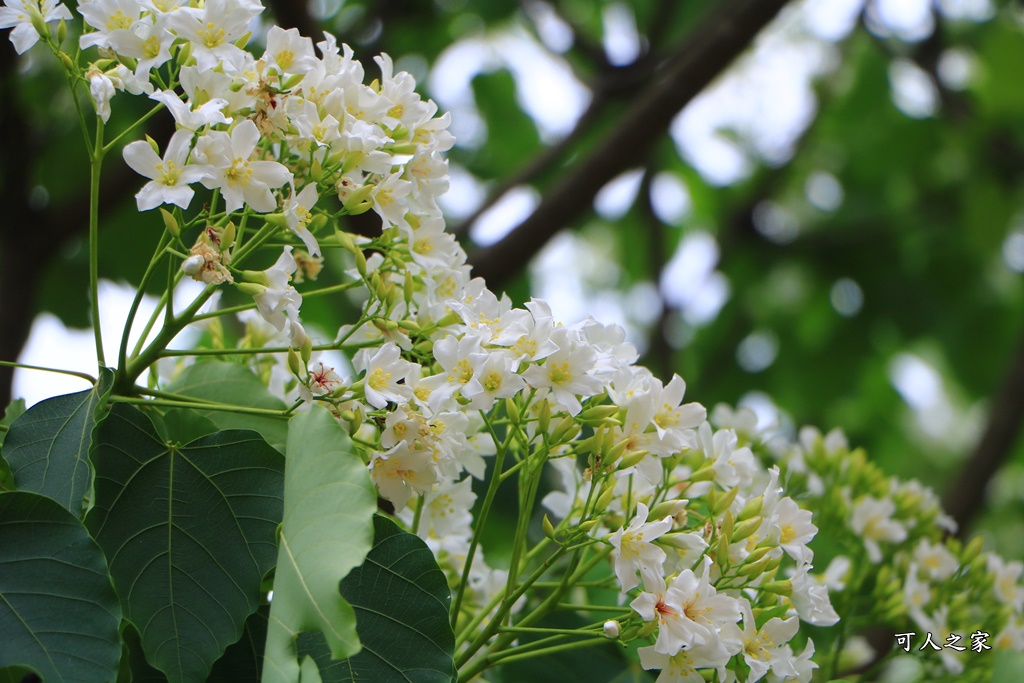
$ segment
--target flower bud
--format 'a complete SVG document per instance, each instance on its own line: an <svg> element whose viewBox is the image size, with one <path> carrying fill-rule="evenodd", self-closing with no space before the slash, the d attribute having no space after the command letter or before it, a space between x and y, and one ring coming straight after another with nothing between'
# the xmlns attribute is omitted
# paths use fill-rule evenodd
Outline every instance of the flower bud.
<svg viewBox="0 0 1024 683"><path fill-rule="evenodd" d="M639 450L625 456L619 463L618 469L623 470L635 466L651 453L647 450Z"/></svg>
<svg viewBox="0 0 1024 683"><path fill-rule="evenodd" d="M589 408L581 412L578 417L583 423L593 427L597 427L603 425L606 419L619 412L618 406L612 405L601 405Z"/></svg>
<svg viewBox="0 0 1024 683"><path fill-rule="evenodd" d="M506 411L512 423L518 425L521 420L521 415L518 407L513 397L505 399L505 405Z"/></svg>
<svg viewBox="0 0 1024 683"><path fill-rule="evenodd" d="M287 356L287 363L290 371L297 377L301 379L305 378L307 374L306 368L302 363L295 349L289 349Z"/></svg>
<svg viewBox="0 0 1024 683"><path fill-rule="evenodd" d="M606 638L613 639L617 639L621 633L621 627L618 621L614 620L608 620L603 625L603 631Z"/></svg>
<svg viewBox="0 0 1024 683"><path fill-rule="evenodd" d="M236 283L236 287L244 294L255 297L262 295L268 290L266 286L249 282Z"/></svg>
<svg viewBox="0 0 1024 683"><path fill-rule="evenodd" d="M244 49L250 39L252 35L252 31L246 33L234 41L234 45L240 49Z"/></svg>
<svg viewBox="0 0 1024 683"><path fill-rule="evenodd" d="M547 433L550 426L551 412L550 401L544 400L539 403L537 428L540 433Z"/></svg>
<svg viewBox="0 0 1024 683"><path fill-rule="evenodd" d="M661 519L665 517L675 517L681 513L684 512L689 501L685 499L673 499L661 502L650 509L649 515L649 519Z"/></svg>
<svg viewBox="0 0 1024 683"><path fill-rule="evenodd" d="M712 506L712 513L717 516L729 508L736 497L738 493L738 487L734 487L723 495L718 496L717 501Z"/></svg>
<svg viewBox="0 0 1024 683"><path fill-rule="evenodd" d="M66 21L63 19L61 19L58 25L57 32L57 44L58 46L62 44L66 38L67 34L67 30Z"/></svg>
<svg viewBox="0 0 1024 683"><path fill-rule="evenodd" d="M745 521L760 514L763 504L764 496L760 495L746 503L737 516L737 521Z"/></svg>
<svg viewBox="0 0 1024 683"><path fill-rule="evenodd" d="M542 522L542 525L545 536L553 540L556 540L555 535L555 529L549 518L547 514L544 514Z"/></svg>
<svg viewBox="0 0 1024 683"><path fill-rule="evenodd" d="M199 254L193 255L184 260L181 266L181 270L186 274L190 276L194 276L202 270L205 265L205 258Z"/></svg>
<svg viewBox="0 0 1024 683"><path fill-rule="evenodd" d="M165 227L173 237L177 237L180 233L180 229L176 220L172 213L161 207L159 208ZM187 273L191 275L193 273Z"/></svg>
<svg viewBox="0 0 1024 683"><path fill-rule="evenodd" d="M737 542L746 539L758 529L763 521L761 517L756 517L735 525L731 536L732 542Z"/></svg>
<svg viewBox="0 0 1024 683"><path fill-rule="evenodd" d="M269 281L265 271L252 271L246 270L239 273L244 281L265 286L269 286Z"/></svg>
<svg viewBox="0 0 1024 683"><path fill-rule="evenodd" d="M761 584L761 588L763 591L780 595L788 596L792 594L792 582L788 579L786 580L772 581Z"/></svg>
<svg viewBox="0 0 1024 683"><path fill-rule="evenodd" d="M574 425L575 423L571 416L566 416L555 426L551 433L551 441L558 443L562 441L563 438Z"/></svg>

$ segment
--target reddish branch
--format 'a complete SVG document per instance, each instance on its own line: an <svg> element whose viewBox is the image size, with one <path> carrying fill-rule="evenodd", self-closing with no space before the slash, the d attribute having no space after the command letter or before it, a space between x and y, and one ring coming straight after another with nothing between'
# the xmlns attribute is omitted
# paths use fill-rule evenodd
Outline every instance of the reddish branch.
<svg viewBox="0 0 1024 683"><path fill-rule="evenodd" d="M751 43L755 37L779 12L788 0L732 0L718 5L686 42L657 69L635 104L626 112L615 128L549 190L533 213L506 237L494 245L476 252L470 258L475 275L483 276L492 288L498 288L519 272L552 236L587 212L601 187L625 170L640 165L667 130L676 114L731 64Z"/></svg>

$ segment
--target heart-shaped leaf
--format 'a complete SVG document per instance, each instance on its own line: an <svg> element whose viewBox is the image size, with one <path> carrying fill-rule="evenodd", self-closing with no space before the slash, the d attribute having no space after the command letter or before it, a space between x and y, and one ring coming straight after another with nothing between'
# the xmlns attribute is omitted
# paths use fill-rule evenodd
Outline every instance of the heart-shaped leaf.
<svg viewBox="0 0 1024 683"><path fill-rule="evenodd" d="M110 560L110 568L126 617L139 629L146 661L166 674L170 682L205 680L213 664L228 646L240 639L246 618L259 607L261 579L273 566L276 549L274 537L282 512L284 458L253 431L226 431L204 437L184 446L170 446L161 441L147 416L127 404L116 404L97 431L95 505L85 522Z"/></svg>
<svg viewBox="0 0 1024 683"><path fill-rule="evenodd" d="M293 417L289 425L285 482L285 506L262 677L263 683L295 683L300 680L300 663L296 649L296 638L301 631L323 632L333 658L342 660L358 651L359 645L352 608L339 593L339 583L353 568L361 565L373 542L373 515L376 508L376 493L364 463L355 453L347 433L325 409L315 406L310 412Z"/></svg>
<svg viewBox="0 0 1024 683"><path fill-rule="evenodd" d="M103 369L97 386L85 391L54 397L37 403L14 421L4 442L4 457L11 469L16 489L38 493L54 499L76 516L81 516L85 498L92 484L92 473L89 458L93 430L98 419L105 410L106 397L109 392L113 376L111 370Z"/></svg>
<svg viewBox="0 0 1024 683"><path fill-rule="evenodd" d="M48 683L80 682L95 683L115 680L121 651L119 629L121 611L102 552L78 518L51 498L28 492L0 492L0 668L11 666L31 667Z"/></svg>
<svg viewBox="0 0 1024 683"><path fill-rule="evenodd" d="M426 544L418 537L401 529L393 522L381 515L374 518L374 544L363 565L353 570L341 583L341 592L355 610L362 650L346 661L331 661L323 639L300 637L300 648L315 658L320 668L324 683L352 683L364 681L379 683L405 683L412 681L427 683L450 683L457 676L453 656L455 640L449 617L451 597L446 578Z"/></svg>

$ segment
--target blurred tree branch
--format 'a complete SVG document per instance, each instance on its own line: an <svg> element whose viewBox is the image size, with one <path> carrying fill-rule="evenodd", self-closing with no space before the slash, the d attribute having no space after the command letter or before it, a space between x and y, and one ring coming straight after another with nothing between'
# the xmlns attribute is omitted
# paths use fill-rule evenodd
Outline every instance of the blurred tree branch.
<svg viewBox="0 0 1024 683"><path fill-rule="evenodd" d="M593 198L602 187L620 173L641 163L654 145L663 135L676 114L719 75L749 46L756 35L778 14L788 0L732 0L718 5L676 52L669 55L641 89L642 94L610 133L602 139L586 157L581 159L549 190L533 213L507 236L494 245L477 251L469 256L475 275L484 277L492 288L499 288L524 267L554 234L580 217L590 208Z"/></svg>

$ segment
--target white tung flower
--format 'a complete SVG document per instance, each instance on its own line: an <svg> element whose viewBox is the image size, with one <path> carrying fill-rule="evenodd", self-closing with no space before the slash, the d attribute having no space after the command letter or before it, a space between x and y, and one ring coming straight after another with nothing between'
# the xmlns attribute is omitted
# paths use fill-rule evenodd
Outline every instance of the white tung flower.
<svg viewBox="0 0 1024 683"><path fill-rule="evenodd" d="M263 213L271 212L278 206L270 188L282 187L293 179L286 167L276 161L250 160L260 140L260 134L254 122L248 119L235 127L231 133L212 131L201 137L196 145L196 156L201 162L210 165L210 174L202 182L209 189L220 188L228 211L232 212L247 204L256 211Z"/></svg>
<svg viewBox="0 0 1024 683"><path fill-rule="evenodd" d="M403 403L411 399L412 395L411 389L403 382L410 373L420 371L413 363L401 359L400 349L393 343L389 342L377 349L362 349L354 356L353 365L357 371L366 371L364 388L366 400L376 408L385 408L388 402Z"/></svg>
<svg viewBox="0 0 1024 683"><path fill-rule="evenodd" d="M891 518L896 511L896 504L890 499L880 500L870 496L864 496L854 506L850 526L855 533L861 535L868 551L871 563L881 562L882 554L879 542L899 543L907 539L907 531L903 525Z"/></svg>
<svg viewBox="0 0 1024 683"><path fill-rule="evenodd" d="M189 185L202 179L209 173L209 167L187 163L192 133L183 129L174 134L169 143L163 159L158 156L147 142L143 141L132 142L124 148L123 155L127 164L139 174L151 179L136 195L138 210L143 211L152 209L164 203L177 205L183 209L187 209L195 192Z"/></svg>
<svg viewBox="0 0 1024 683"><path fill-rule="evenodd" d="M72 15L69 9L53 0L4 0L4 6L0 8L0 29L13 28L10 38L18 54L23 54L39 40L40 35L33 23L33 16L40 17L43 23L47 23L64 19L72 19Z"/></svg>
<svg viewBox="0 0 1024 683"><path fill-rule="evenodd" d="M663 581L662 568L667 556L665 552L652 541L672 529L671 517L648 523L647 519L649 511L645 504L639 503L637 507L637 513L626 529L620 528L608 540L615 549L614 560L615 573L620 583L620 589L624 593L639 585L638 573L650 578L649 582Z"/></svg>

